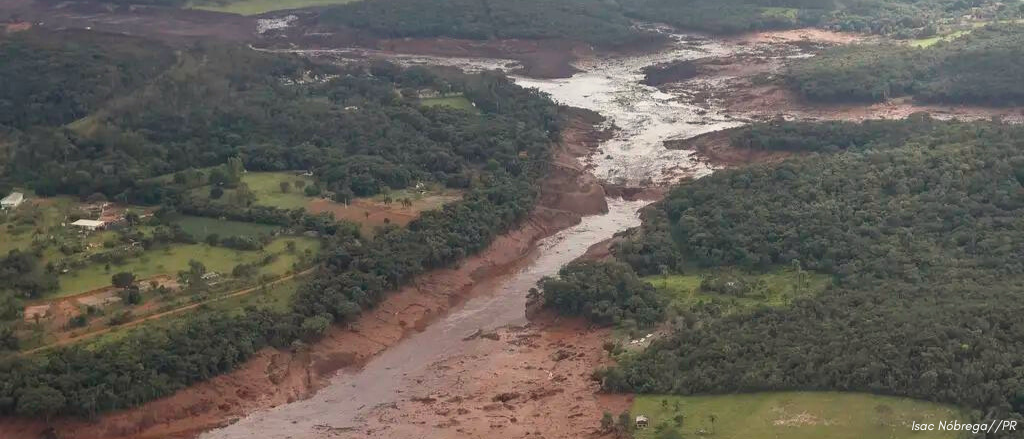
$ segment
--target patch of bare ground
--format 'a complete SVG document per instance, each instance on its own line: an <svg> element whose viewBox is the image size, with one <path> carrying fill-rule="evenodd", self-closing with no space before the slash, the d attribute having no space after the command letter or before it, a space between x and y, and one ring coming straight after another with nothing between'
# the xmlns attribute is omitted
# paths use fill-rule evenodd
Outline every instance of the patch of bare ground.
<svg viewBox="0 0 1024 439"><path fill-rule="evenodd" d="M468 298L490 292L491 281L527 263L534 252L536 241L580 222L581 215L607 211L604 192L599 183L574 159L574 154L587 153L591 140L598 138L593 124L577 114L557 146L555 160L561 165L551 167L549 181L560 182L542 187L541 202L526 222L516 229L499 237L483 252L466 259L456 268L437 270L421 275L411 284L389 295L384 302L347 327L334 327L322 341L298 351L263 349L236 371L216 377L182 390L171 396L144 404L136 408L103 415L94 420L60 419L49 424L60 439L126 439L191 438L209 429L229 424L250 413L309 397L320 388L339 370L359 367L372 357L434 321ZM48 429L42 420L5 418L0 421L0 438L35 439ZM600 352L598 346L589 352Z"/></svg>
<svg viewBox="0 0 1024 439"><path fill-rule="evenodd" d="M774 163L779 162L793 155L790 151L771 151L746 148L738 148L731 145L731 134L736 130L735 128L711 132L687 139L665 141L665 147L671 149L695 150L698 158L714 166L729 167L738 167L760 163Z"/></svg>
<svg viewBox="0 0 1024 439"><path fill-rule="evenodd" d="M408 386L411 396L393 404L378 407L366 416L365 423L341 438L433 438L533 437L549 439L600 437L599 425L603 412L619 413L630 406L632 397L625 395L599 393L599 383L592 379L593 370L611 361L601 345L612 335L608 329L593 329L580 320L561 320L548 314L534 317L528 326L500 329L489 338L480 337L466 343L474 344L464 354L434 363L427 374Z"/></svg>

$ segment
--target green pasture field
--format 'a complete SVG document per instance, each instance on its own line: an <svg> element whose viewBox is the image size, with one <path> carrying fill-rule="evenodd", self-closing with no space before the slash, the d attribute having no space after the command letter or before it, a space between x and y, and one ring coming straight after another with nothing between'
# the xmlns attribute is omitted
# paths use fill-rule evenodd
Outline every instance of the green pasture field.
<svg viewBox="0 0 1024 439"><path fill-rule="evenodd" d="M164 249L150 250L122 265L110 265L109 272L104 264L93 264L60 276L60 289L55 297L60 297L77 294L110 285L112 275L119 272L130 272L135 274L137 278L146 278L162 274L174 275L189 268L189 260L195 260L203 263L209 271L215 271L229 275L236 265L244 263L255 263L261 261L267 254L278 254L277 259L261 269L261 274L277 276L287 273L305 250L310 249L315 253L320 245L316 239L301 237L282 237L273 241L262 251L242 251L221 247L214 247L204 244L173 245ZM296 245L295 255L284 252L287 241L294 241Z"/></svg>
<svg viewBox="0 0 1024 439"><path fill-rule="evenodd" d="M673 429L687 438L701 437L717 439L862 439L868 438L903 439L958 439L970 436L961 432L937 431L912 431L911 423L934 423L957 420L962 423L966 418L963 412L953 407L911 399L856 393L826 392L773 392L711 396L676 396L642 395L635 398L631 411L632 416L641 415L649 417L650 427L636 431L635 439L653 439L660 424L667 424L663 428ZM683 417L682 426L678 426L674 418L682 413Z"/></svg>

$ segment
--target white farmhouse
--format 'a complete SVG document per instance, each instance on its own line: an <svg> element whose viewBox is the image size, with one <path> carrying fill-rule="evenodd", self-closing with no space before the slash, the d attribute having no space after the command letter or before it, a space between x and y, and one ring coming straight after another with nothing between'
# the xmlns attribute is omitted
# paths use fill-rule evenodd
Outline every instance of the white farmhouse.
<svg viewBox="0 0 1024 439"><path fill-rule="evenodd" d="M93 231L105 228L106 223L103 221L93 220L81 219L71 223L71 226L78 227L89 231Z"/></svg>
<svg viewBox="0 0 1024 439"><path fill-rule="evenodd" d="M4 210L13 209L17 207L24 202L25 198L23 193L17 192L13 192L1 200L0 201L0 207Z"/></svg>

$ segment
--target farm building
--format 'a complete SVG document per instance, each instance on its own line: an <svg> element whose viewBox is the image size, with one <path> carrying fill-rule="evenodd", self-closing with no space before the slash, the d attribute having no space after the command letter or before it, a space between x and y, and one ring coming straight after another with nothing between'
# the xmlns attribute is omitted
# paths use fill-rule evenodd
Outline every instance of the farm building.
<svg viewBox="0 0 1024 439"><path fill-rule="evenodd" d="M102 221L81 219L71 223L71 227L72 226L80 228L91 231L99 230L104 228L106 224L104 221Z"/></svg>
<svg viewBox="0 0 1024 439"><path fill-rule="evenodd" d="M3 210L13 209L17 207L24 202L25 198L23 193L17 192L13 192L1 200L0 201L0 208L5 209Z"/></svg>
<svg viewBox="0 0 1024 439"><path fill-rule="evenodd" d="M641 415L637 415L635 419L635 424L637 429L642 429L647 428L649 424L649 419L645 416Z"/></svg>

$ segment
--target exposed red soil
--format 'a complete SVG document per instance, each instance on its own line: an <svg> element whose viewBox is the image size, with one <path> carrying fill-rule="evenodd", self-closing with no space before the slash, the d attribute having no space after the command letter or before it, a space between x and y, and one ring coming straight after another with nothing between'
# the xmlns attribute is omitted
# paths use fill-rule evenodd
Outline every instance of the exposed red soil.
<svg viewBox="0 0 1024 439"><path fill-rule="evenodd" d="M387 224L404 226L419 216L420 212L438 208L443 205L460 199L460 195L454 194L428 196L412 201L412 205L408 207L403 206L397 200L389 205L371 200L357 199L347 206L327 199L319 199L311 201L305 208L313 213L331 212L336 219L342 219L361 224L370 228Z"/></svg>
<svg viewBox="0 0 1024 439"><path fill-rule="evenodd" d="M730 143L730 136L734 129L727 129L703 134L692 138L681 140L673 140L665 142L665 146L670 149L677 149L696 150L698 158L712 165L726 167L737 167L760 163L777 163L793 155L790 151L773 151L734 147Z"/></svg>
<svg viewBox="0 0 1024 439"><path fill-rule="evenodd" d="M363 315L348 328L336 327L321 341L300 352L272 349L261 350L240 369L184 389L171 396L145 404L137 408L107 414L94 421L63 419L51 423L61 439L170 438L189 438L209 429L224 425L249 413L308 397L323 385L339 369L361 366L371 357L442 316L454 306L487 290L487 281L518 267L528 261L538 240L578 223L582 213L569 209L578 209L586 213L606 211L605 195L597 181L584 172L582 165L572 163L570 151L583 152L576 140L590 138L585 132L594 128L586 123L574 123L565 133L565 141L558 145L556 159L561 165L552 167L550 178L565 183L542 188L541 203L522 226L496 239L488 249L463 261L457 268L436 270L419 277L410 285L392 293L384 303ZM36 438L47 427L43 421L5 418L0 423L0 437L13 439ZM567 182L578 182L578 187ZM552 194L565 191L565 195Z"/></svg>
<svg viewBox="0 0 1024 439"><path fill-rule="evenodd" d="M754 32L722 38L724 41L745 44L760 44L793 43L809 42L835 45L848 44L866 40L869 36L862 34L830 31L816 28L803 28L800 29Z"/></svg>
<svg viewBox="0 0 1024 439"><path fill-rule="evenodd" d="M378 407L368 415L364 426L340 436L348 438L426 438L439 439L503 437L516 438L574 439L584 437L602 437L599 431L600 419L605 410L616 414L630 407L631 396L599 393L599 383L590 378L594 370L610 361L608 354L602 349L603 342L611 337L610 329L593 329L580 320L561 320L545 314L535 318L525 327L506 328L465 342L473 344L465 354L443 360L431 365L427 375L412 385L406 397L396 403Z"/></svg>

